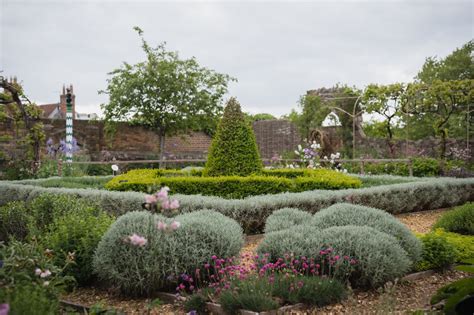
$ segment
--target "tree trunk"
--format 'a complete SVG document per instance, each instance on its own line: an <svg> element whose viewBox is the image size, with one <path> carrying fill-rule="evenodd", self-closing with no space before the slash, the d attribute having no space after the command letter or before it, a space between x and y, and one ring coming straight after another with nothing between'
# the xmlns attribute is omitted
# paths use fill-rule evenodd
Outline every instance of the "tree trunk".
<svg viewBox="0 0 474 315"><path fill-rule="evenodd" d="M441 129L441 142L440 153L440 157L443 161L445 159L446 151L446 141L447 135L445 130L443 129Z"/></svg>
<svg viewBox="0 0 474 315"><path fill-rule="evenodd" d="M160 162L159 163L159 167L160 169L164 168L165 163L163 163L164 157L165 157L164 153L165 147L165 132L164 130L160 130L159 132L160 138L160 147L159 158Z"/></svg>

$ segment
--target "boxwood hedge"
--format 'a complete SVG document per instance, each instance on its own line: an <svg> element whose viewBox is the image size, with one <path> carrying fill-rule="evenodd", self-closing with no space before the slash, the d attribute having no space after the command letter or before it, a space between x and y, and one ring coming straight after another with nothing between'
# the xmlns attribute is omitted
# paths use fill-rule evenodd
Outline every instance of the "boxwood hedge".
<svg viewBox="0 0 474 315"><path fill-rule="evenodd" d="M270 176L271 172L266 172L265 175L255 175L242 177L238 176L205 177L193 176L182 176L182 172L170 173L172 172L162 173L156 170L135 170L118 176L109 181L105 186L108 190L150 192L161 186L168 186L172 192L189 195L199 194L209 196L218 196L226 198L242 198L250 196L270 194L275 194L283 192L299 192L318 189L326 189L330 190L348 188L359 188L362 182L357 178L345 174L330 170L321 169L306 173L300 173L305 176L293 177L282 177ZM173 176L162 176L167 174L173 174ZM275 172L275 176L281 173Z"/></svg>

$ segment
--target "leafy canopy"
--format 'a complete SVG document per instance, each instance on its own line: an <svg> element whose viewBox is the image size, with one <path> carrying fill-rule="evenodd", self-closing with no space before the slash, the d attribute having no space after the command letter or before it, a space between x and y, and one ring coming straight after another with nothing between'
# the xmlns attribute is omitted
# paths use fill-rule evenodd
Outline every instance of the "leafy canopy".
<svg viewBox="0 0 474 315"><path fill-rule="evenodd" d="M210 126L222 112L222 98L227 91L228 83L236 79L231 77L200 66L194 57L189 59L181 59L177 52L167 51L164 43L159 44L156 48L150 47L143 37L143 32L140 28L135 27L142 41L142 48L146 55L146 60L133 65L125 63L119 68L109 73L107 90L98 92L109 95L109 103L101 105L105 115L105 121L109 123L119 120L123 120L149 127L157 131L162 135L205 128Z"/></svg>

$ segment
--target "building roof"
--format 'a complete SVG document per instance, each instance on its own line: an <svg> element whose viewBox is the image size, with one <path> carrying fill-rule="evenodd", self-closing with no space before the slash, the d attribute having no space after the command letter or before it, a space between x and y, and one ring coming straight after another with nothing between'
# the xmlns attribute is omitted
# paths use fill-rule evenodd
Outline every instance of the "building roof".
<svg viewBox="0 0 474 315"><path fill-rule="evenodd" d="M49 117L54 111L55 110L60 106L60 103L56 103L52 104L49 104L39 105L40 109L43 110L43 116L45 117Z"/></svg>

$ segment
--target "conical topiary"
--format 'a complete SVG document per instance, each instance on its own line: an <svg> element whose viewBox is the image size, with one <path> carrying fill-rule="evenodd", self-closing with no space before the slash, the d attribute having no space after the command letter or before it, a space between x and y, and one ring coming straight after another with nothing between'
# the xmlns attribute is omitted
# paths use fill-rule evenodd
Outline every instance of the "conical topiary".
<svg viewBox="0 0 474 315"><path fill-rule="evenodd" d="M262 169L262 164L253 130L246 120L239 103L235 98L231 98L227 103L223 116L219 124L209 152L204 174L208 176L221 176L230 175L247 176L251 174L260 172Z"/></svg>

